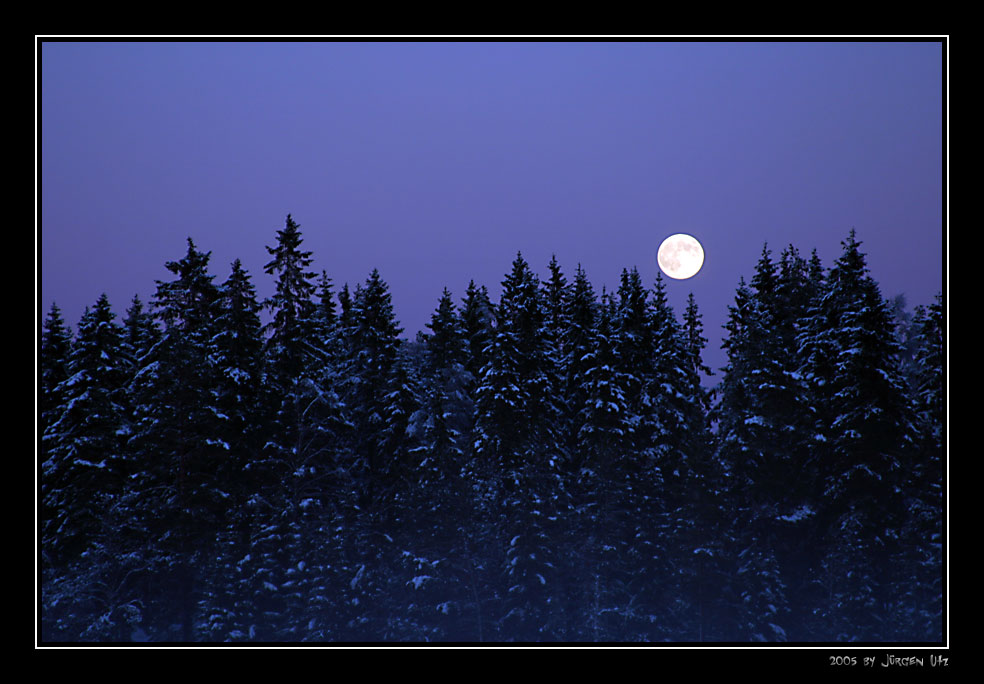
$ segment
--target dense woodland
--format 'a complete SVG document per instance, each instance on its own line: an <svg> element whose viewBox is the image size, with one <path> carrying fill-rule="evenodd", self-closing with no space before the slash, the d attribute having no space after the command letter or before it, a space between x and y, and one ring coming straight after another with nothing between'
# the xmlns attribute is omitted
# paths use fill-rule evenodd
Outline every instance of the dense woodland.
<svg viewBox="0 0 984 684"><path fill-rule="evenodd" d="M713 376L701 358L707 341L693 296L680 317L670 308L661 278L648 288L636 270L623 271L617 291L596 291L581 268L565 276L555 258L542 281L519 254L506 274L498 303L473 282L459 300L445 289L425 333L403 340L386 284L376 270L351 290L314 271L298 225L288 216L263 271L277 283L273 297L260 303L249 275L236 260L224 281L209 273L209 256L189 238L183 258L165 263L173 279L159 282L149 307L135 297L119 323L105 295L86 311L73 334L53 304L44 321L39 362L39 637L43 642L132 641L169 642L697 642L939 642L943 637L943 297L909 312L901 299L884 300L852 230L830 268L788 246L776 257L765 247L749 282L739 281L723 339L729 362Z"/></svg>

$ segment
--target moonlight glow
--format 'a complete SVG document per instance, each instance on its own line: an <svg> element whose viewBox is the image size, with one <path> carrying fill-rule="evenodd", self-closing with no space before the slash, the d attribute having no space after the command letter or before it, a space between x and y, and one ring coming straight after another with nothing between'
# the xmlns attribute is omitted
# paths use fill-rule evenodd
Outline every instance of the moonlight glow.
<svg viewBox="0 0 984 684"><path fill-rule="evenodd" d="M694 276L701 269L704 259L704 252L699 242L692 236L685 234L675 234L666 238L660 245L657 256L658 265L667 276L676 279L687 279Z"/></svg>

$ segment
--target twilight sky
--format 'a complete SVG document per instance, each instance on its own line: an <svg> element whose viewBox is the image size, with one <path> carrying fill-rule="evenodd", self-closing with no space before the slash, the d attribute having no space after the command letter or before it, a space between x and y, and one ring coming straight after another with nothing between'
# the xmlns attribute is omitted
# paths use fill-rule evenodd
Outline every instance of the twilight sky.
<svg viewBox="0 0 984 684"><path fill-rule="evenodd" d="M358 42L44 42L39 63L39 317L56 301L74 331L83 311L105 291L120 319L135 293L149 304L159 279L172 280L163 263L183 257L188 236L211 255L211 270L220 284L240 257L261 297L272 295L275 281L261 270L289 212L299 224L315 270L353 287L377 268L390 287L396 314L408 337L425 328L445 286L460 300L470 279L488 286L494 300L518 250L543 278L554 252L570 281L579 262L596 288L616 289L621 268L638 267L647 286L655 280L657 246L670 233L687 232L701 240L707 258L700 274L686 281L664 280L679 318L692 291L704 317L707 362L717 371L727 360L719 344L740 276L750 279L765 242L776 255L791 242L807 257L814 247L829 268L853 226L884 296L906 293L910 307L928 303L943 286L944 236L943 166L944 48L941 42Z"/></svg>

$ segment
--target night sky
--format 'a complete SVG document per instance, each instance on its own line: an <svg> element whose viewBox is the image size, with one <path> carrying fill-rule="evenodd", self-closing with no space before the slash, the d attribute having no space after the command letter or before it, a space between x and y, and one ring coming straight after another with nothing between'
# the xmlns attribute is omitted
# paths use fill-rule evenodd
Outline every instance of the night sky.
<svg viewBox="0 0 984 684"><path fill-rule="evenodd" d="M184 257L189 235L210 258L216 284L225 280L236 257L249 269L260 298L273 294L274 279L261 271L289 212L299 224L315 270L353 287L377 267L391 289L395 313L408 337L425 328L445 286L460 300L470 279L487 286L495 301L518 250L543 278L554 253L570 281L579 262L598 291L617 289L620 270L637 266L647 286L655 282L657 246L669 233L686 232L700 239L707 257L702 271L689 281L664 279L678 318L694 292L709 340L704 360L716 370L723 366L722 329L740 277L750 279L765 242L776 256L790 242L807 258L814 247L829 268L853 226L884 296L906 293L909 305L928 304L944 284L944 46L939 42L43 42L38 65L39 317L56 301L74 331L82 312L105 291L120 319L135 293L150 304L157 279L172 280L163 263Z"/></svg>

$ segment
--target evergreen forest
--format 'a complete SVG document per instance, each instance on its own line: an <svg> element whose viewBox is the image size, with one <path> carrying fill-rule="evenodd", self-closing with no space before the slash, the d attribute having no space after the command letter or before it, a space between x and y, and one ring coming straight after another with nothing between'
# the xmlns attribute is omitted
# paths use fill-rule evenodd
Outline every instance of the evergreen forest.
<svg viewBox="0 0 984 684"><path fill-rule="evenodd" d="M942 642L944 633L944 307L942 295L909 311L903 298L883 298L853 229L830 266L790 245L775 255L767 246L736 288L723 339L728 364L713 374L701 358L708 341L694 296L679 315L670 307L662 277L647 286L637 270L622 270L617 289L597 291L581 268L565 274L554 257L543 278L517 253L493 302L485 285L441 294L426 330L408 340L395 317L388 286L376 269L352 289L313 269L299 226L290 215L267 249L274 295L260 302L251 276L237 259L222 277L211 273L210 255L190 239L147 305L136 296L120 317L103 294L71 329L54 303L44 316L37 370L38 639L42 642L238 643L361 642L547 643L552 642Z"/></svg>

